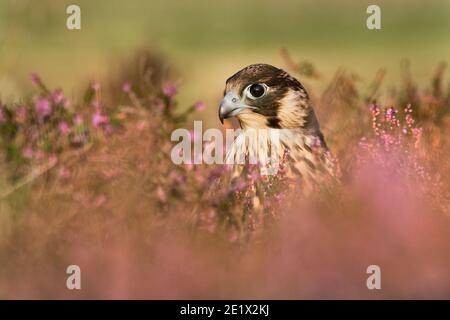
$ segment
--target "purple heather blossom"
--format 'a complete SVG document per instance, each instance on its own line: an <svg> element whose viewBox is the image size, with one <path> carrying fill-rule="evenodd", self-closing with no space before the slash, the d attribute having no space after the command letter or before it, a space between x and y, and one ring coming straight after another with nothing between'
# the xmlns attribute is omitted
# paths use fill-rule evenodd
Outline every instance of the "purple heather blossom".
<svg viewBox="0 0 450 320"><path fill-rule="evenodd" d="M94 82L92 85L92 87L95 91L99 91L101 87L100 83L98 82Z"/></svg>
<svg viewBox="0 0 450 320"><path fill-rule="evenodd" d="M252 170L252 172L248 174L248 177L251 182L257 182L260 177L260 175L258 171L256 170Z"/></svg>
<svg viewBox="0 0 450 320"><path fill-rule="evenodd" d="M171 97L175 96L177 94L177 90L176 86L170 83L168 83L164 86L163 91L164 95L170 98Z"/></svg>
<svg viewBox="0 0 450 320"><path fill-rule="evenodd" d="M369 106L368 106L370 111L373 112L376 108L377 110L377 106L374 104L369 104Z"/></svg>
<svg viewBox="0 0 450 320"><path fill-rule="evenodd" d="M195 104L195 108L197 111L201 111L205 109L206 108L206 104L202 101L197 101Z"/></svg>
<svg viewBox="0 0 450 320"><path fill-rule="evenodd" d="M107 123L104 127L104 131L107 135L111 135L113 132L113 128L111 124L109 123Z"/></svg>
<svg viewBox="0 0 450 320"><path fill-rule="evenodd" d="M147 123L146 122L145 120L141 120L137 122L136 126L137 130L141 131L145 128Z"/></svg>
<svg viewBox="0 0 450 320"><path fill-rule="evenodd" d="M95 109L100 109L102 106L101 102L97 99L96 100L92 102L92 106L93 105Z"/></svg>
<svg viewBox="0 0 450 320"><path fill-rule="evenodd" d="M93 205L95 206L93 207L99 207L103 205L106 201L107 199L105 195L101 194L102 195L97 196L94 201Z"/></svg>
<svg viewBox="0 0 450 320"><path fill-rule="evenodd" d="M41 150L36 150L33 154L35 158L36 159L40 160L44 159L45 155L45 153Z"/></svg>
<svg viewBox="0 0 450 320"><path fill-rule="evenodd" d="M34 72L30 74L31 82L36 86L38 86L42 84L42 83L41 79L37 73Z"/></svg>
<svg viewBox="0 0 450 320"><path fill-rule="evenodd" d="M100 112L100 110L98 110L93 114L92 119L92 123L95 128L98 128L109 123L109 118L105 115Z"/></svg>
<svg viewBox="0 0 450 320"><path fill-rule="evenodd" d="M415 121L412 115L411 114L407 114L405 117L405 121L407 126L410 127L412 127Z"/></svg>
<svg viewBox="0 0 450 320"><path fill-rule="evenodd" d="M64 167L61 167L59 171L58 172L58 176L63 179L66 179L70 177L71 173L69 170Z"/></svg>
<svg viewBox="0 0 450 320"><path fill-rule="evenodd" d="M36 111L38 115L38 118L42 120L51 114L52 110L49 102L48 99L44 98L38 98L37 100L36 98L35 105Z"/></svg>
<svg viewBox="0 0 450 320"><path fill-rule="evenodd" d="M53 91L52 95L52 99L54 103L60 105L58 104L65 105L66 103L66 98L65 98L62 90L61 89L57 89Z"/></svg>
<svg viewBox="0 0 450 320"><path fill-rule="evenodd" d="M76 115L73 120L74 124L77 126L81 125L82 123L83 125L83 117L79 115Z"/></svg>
<svg viewBox="0 0 450 320"><path fill-rule="evenodd" d="M232 187L232 190L235 192L239 192L243 191L247 187L247 183L246 182L242 180L238 180Z"/></svg>
<svg viewBox="0 0 450 320"><path fill-rule="evenodd" d="M71 131L70 127L67 122L63 121L61 122L60 122L58 126L59 130L62 133L60 134L67 135Z"/></svg>
<svg viewBox="0 0 450 320"><path fill-rule="evenodd" d="M231 231L230 232L228 238L229 241L233 243L234 242L235 242L239 239L239 235L238 231L235 228Z"/></svg>
<svg viewBox="0 0 450 320"><path fill-rule="evenodd" d="M128 81L127 81L123 83L122 87L122 91L126 93L132 92L131 91L132 86L131 83Z"/></svg>
<svg viewBox="0 0 450 320"><path fill-rule="evenodd" d="M176 172L175 171L171 171L169 175L169 179L174 182L180 184L185 183L187 179L186 175L180 175Z"/></svg>
<svg viewBox="0 0 450 320"><path fill-rule="evenodd" d="M396 112L396 110L392 107L388 108L386 111L386 115L389 116L393 116Z"/></svg>
<svg viewBox="0 0 450 320"><path fill-rule="evenodd" d="M22 154L25 158L30 159L33 157L33 150L31 146L27 146L22 150Z"/></svg>
<svg viewBox="0 0 450 320"><path fill-rule="evenodd" d="M165 192L161 186L158 186L156 192L157 198L162 202L166 202L167 200L167 196Z"/></svg>
<svg viewBox="0 0 450 320"><path fill-rule="evenodd" d="M88 137L86 133L84 132L82 133L77 134L72 138L72 142L76 144L83 144L87 142L88 141Z"/></svg>
<svg viewBox="0 0 450 320"><path fill-rule="evenodd" d="M57 155L52 153L52 155L51 153L48 157L48 162L52 164L56 164L58 162L58 158Z"/></svg>

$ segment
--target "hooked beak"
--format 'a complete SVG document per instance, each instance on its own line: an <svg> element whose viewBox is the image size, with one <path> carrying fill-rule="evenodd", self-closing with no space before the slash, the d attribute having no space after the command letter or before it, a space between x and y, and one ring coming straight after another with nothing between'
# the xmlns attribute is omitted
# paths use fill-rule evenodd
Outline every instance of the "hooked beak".
<svg viewBox="0 0 450 320"><path fill-rule="evenodd" d="M222 124L224 119L229 118L235 116L245 109L249 109L249 107L241 102L241 101L238 95L233 92L229 91L224 97L220 104L219 109L219 118Z"/></svg>

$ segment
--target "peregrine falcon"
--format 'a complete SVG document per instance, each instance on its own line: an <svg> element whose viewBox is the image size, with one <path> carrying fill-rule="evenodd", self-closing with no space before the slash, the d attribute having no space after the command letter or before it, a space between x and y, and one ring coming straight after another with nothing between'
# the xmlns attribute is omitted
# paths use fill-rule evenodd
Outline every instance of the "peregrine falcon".
<svg viewBox="0 0 450 320"><path fill-rule="evenodd" d="M239 71L227 80L223 98L219 108L219 118L222 123L225 118L236 117L242 130L240 135L235 139L232 149L228 152L227 159L236 154L243 154L247 157L253 152L258 153L262 150L252 150L249 146L253 145L257 148L265 147L263 153L274 148L275 141L271 138L275 132L280 146L277 151L280 162L284 163L284 173L287 177L301 183L302 189L307 192L311 191L325 179L336 176L336 165L329 151L307 92L300 82L283 70L267 64L253 64ZM246 135L251 129L261 129L269 131L266 141L259 141L253 144L248 142L255 137ZM234 175L240 175L245 164L234 164Z"/></svg>

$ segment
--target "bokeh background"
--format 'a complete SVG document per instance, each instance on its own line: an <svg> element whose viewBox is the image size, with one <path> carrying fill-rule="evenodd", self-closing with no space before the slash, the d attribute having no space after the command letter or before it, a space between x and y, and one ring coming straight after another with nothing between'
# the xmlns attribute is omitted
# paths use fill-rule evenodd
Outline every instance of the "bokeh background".
<svg viewBox="0 0 450 320"><path fill-rule="evenodd" d="M450 2L446 0L376 1L381 8L382 30L371 31L366 28L366 7L375 1L347 0L341 1L286 0L278 1L262 0L228 1L190 0L169 1L159 0L135 0L126 2L118 0L41 1L21 0L0 0L0 89L2 101L15 98L29 89L28 75L32 71L37 71L50 86L62 86L66 92L77 92L83 80L102 77L118 58L128 54L138 47L150 47L166 55L178 73L179 99L181 105L187 105L198 99L204 100L210 107L203 117L216 119L216 105L222 93L225 79L242 67L251 63L264 62L284 67L278 51L282 47L286 47L295 59L309 61L319 68L322 78L307 85L310 90L323 87L340 66L360 75L363 83L372 79L379 68L384 67L388 70L384 84L388 86L398 82L400 61L405 58L410 59L413 77L419 81L427 82L438 62L448 60L450 56ZM73 3L80 5L82 13L82 30L70 31L65 28L67 6Z"/></svg>

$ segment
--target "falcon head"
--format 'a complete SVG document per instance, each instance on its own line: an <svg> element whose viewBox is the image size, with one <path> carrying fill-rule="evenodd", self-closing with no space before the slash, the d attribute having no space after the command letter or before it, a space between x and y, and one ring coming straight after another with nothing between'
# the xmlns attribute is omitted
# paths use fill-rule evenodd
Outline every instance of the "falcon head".
<svg viewBox="0 0 450 320"><path fill-rule="evenodd" d="M254 64L244 68L232 76L227 80L223 99L219 108L219 117L222 123L225 118L236 117L242 128L259 128L301 129L316 134L320 133L318 123L306 91L299 81L283 70L267 64Z"/></svg>

